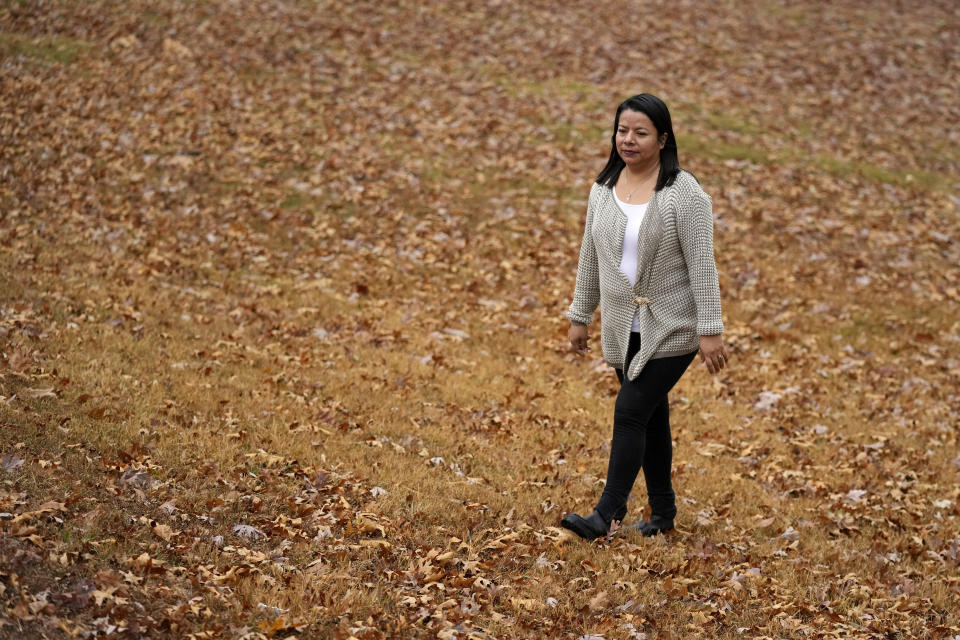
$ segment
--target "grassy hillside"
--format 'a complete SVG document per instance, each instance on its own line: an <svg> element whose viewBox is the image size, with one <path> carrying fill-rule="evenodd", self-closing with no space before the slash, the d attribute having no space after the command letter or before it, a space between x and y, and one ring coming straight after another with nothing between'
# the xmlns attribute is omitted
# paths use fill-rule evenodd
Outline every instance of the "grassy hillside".
<svg viewBox="0 0 960 640"><path fill-rule="evenodd" d="M960 168L958 118L960 24L953 3L841 2L598 3L218 1L6 1L0 11L0 637L21 638L637 638L960 638L960 355ZM672 111L683 163L713 196L725 321L735 358L719 378L694 365L671 395L679 530L656 540L629 533L587 545L558 528L563 513L591 509L605 478L616 380L598 351L583 360L567 352L566 324L589 185L605 160L615 104L641 90L664 97ZM640 518L646 499L640 482L627 519Z"/></svg>

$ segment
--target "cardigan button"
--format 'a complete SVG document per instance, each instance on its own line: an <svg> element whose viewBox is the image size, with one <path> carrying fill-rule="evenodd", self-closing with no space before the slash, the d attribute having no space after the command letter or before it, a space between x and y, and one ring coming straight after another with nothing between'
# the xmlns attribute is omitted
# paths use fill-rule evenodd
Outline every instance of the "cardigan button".
<svg viewBox="0 0 960 640"><path fill-rule="evenodd" d="M652 304L652 300L646 297L638 296L631 301L639 308L645 304L649 305Z"/></svg>

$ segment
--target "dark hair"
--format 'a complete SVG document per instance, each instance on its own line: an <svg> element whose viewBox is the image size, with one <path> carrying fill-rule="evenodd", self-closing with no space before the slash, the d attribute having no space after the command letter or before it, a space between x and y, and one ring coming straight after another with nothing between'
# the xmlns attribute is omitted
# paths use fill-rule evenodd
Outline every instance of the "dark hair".
<svg viewBox="0 0 960 640"><path fill-rule="evenodd" d="M662 100L652 94L644 93L629 97L618 106L615 117L613 133L611 137L611 152L606 165L596 179L596 184L613 188L625 164L617 151L616 139L621 113L625 110L637 111L648 116L657 130L658 141L663 134L667 135L666 142L660 152L660 168L655 190L659 191L664 187L672 185L680 171L676 141L668 108Z"/></svg>

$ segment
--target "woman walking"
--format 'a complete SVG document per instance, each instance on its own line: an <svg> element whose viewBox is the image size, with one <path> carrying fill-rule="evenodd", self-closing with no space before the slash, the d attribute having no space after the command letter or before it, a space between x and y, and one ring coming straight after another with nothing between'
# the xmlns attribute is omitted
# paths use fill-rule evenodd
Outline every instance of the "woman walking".
<svg viewBox="0 0 960 640"><path fill-rule="evenodd" d="M681 169L668 106L652 94L639 94L626 100L617 107L610 157L590 191L573 301L567 315L571 323L569 337L573 350L582 355L588 348L588 329L598 305L602 308L601 342L604 358L615 370L621 385L615 404L612 442L606 485L593 512L585 517L568 513L561 525L588 541L607 534L612 522L624 520L630 491L642 467L652 516L634 526L647 536L672 529L677 509L671 482L672 448L667 395L697 354L713 375L724 368L730 356L723 342L720 296L713 250L712 202L693 175Z"/></svg>

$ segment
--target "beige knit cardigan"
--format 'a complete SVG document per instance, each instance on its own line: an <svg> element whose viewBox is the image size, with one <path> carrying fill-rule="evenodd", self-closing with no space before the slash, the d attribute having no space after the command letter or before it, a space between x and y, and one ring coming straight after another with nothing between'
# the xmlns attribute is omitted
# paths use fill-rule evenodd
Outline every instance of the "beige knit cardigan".
<svg viewBox="0 0 960 640"><path fill-rule="evenodd" d="M611 366L626 371L629 379L634 380L649 360L690 353L699 349L699 336L723 333L718 277L714 259L712 201L691 174L682 170L672 185L654 193L639 229L636 285L632 286L620 268L627 218L616 202L611 188L594 183L589 196L585 229L580 251L574 296L566 317L574 324L585 325L592 323L597 305L601 306L601 341L604 358ZM629 364L625 362L634 315L639 310L640 350Z"/></svg>

